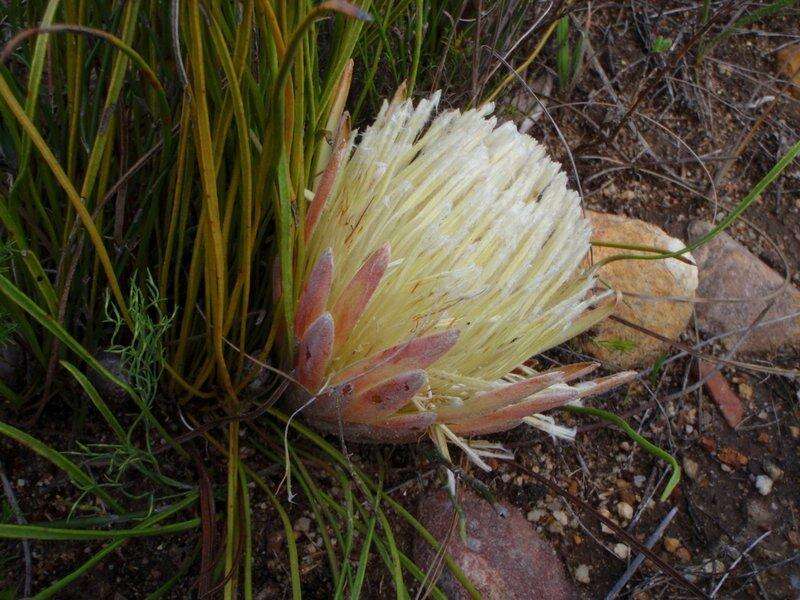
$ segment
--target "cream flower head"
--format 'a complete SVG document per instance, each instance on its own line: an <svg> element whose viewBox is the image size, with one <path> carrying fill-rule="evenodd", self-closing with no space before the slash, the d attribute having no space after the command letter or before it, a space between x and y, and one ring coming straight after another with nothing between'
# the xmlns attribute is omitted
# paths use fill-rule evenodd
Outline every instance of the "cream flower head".
<svg viewBox="0 0 800 600"><path fill-rule="evenodd" d="M593 370L598 365L586 362L540 373L523 366L526 360L575 336L608 314L611 303L593 309L606 295L592 296L593 278L581 265L589 249L590 224L582 215L579 196L567 187L567 177L536 140L518 132L513 123L498 124L490 105L468 111L446 110L431 119L439 100L439 93L417 103L399 98L384 104L374 124L361 133L341 134L309 205L305 222L301 293L296 309L295 334L298 341L294 375L309 394L297 400L311 424L361 440L411 442L427 430L445 453L447 439L476 454L461 437L509 429L524 421L557 434L566 432L538 413L629 380L631 372L569 386L569 382Z"/></svg>

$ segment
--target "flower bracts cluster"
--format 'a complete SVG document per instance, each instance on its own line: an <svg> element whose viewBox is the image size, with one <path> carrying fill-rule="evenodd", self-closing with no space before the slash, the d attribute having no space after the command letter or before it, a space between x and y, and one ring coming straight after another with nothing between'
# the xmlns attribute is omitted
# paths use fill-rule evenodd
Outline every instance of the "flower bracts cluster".
<svg viewBox="0 0 800 600"><path fill-rule="evenodd" d="M304 234L306 264L301 265L302 289L295 313L295 376L306 390L303 413L313 425L357 439L404 442L416 439L426 430L450 440L512 428L524 420L547 429L549 421L534 415L629 380L630 372L588 382L572 383L598 366L587 362L536 373L523 365L527 359L578 334L609 312L592 293L594 281L580 265L589 249L590 226L581 212L578 194L568 189L566 176L535 139L519 133L511 122L498 126L490 105L466 112L443 111L431 121L439 95L417 103L400 99L385 103L374 124L356 140L356 133L340 135L307 210Z"/></svg>

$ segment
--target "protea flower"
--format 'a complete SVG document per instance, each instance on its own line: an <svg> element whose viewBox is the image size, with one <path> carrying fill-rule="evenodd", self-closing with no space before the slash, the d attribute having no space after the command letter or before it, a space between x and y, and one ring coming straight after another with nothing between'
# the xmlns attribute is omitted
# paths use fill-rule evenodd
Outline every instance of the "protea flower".
<svg viewBox="0 0 800 600"><path fill-rule="evenodd" d="M558 434L567 432L539 413L602 391L629 379L633 373L623 373L589 382L569 384L599 366L583 363L535 373L524 361L584 331L610 311L598 303L609 294L592 295L593 277L581 264L589 248L590 225L582 215L578 195L567 187L567 177L533 138L519 133L511 122L498 126L490 105L475 110L442 112L428 124L439 100L439 93L416 104L398 97L383 106L374 124L358 138L356 133L340 135L308 208L304 234L306 263L301 266L302 286L295 318L296 353L295 377L308 393L294 401L312 425L353 439L383 442L411 442L428 432L445 453L448 440L461 446L479 463L484 446L467 444L462 438L506 430L525 422Z"/></svg>

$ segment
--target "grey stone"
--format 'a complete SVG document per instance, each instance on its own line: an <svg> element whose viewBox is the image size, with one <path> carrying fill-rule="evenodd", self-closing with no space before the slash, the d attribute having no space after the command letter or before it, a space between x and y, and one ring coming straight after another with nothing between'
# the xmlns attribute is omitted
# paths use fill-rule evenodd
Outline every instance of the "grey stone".
<svg viewBox="0 0 800 600"><path fill-rule="evenodd" d="M750 326L767 304L766 297L781 287L785 279L730 236L724 232L693 252L699 268L698 296L706 298L753 298L746 302L706 302L695 305L700 329L710 336ZM739 349L746 352L759 353L771 353L784 348L800 349L800 316L751 331ZM777 297L774 304L762 319L769 320L800 311L800 291L789 284ZM689 239L694 240L709 232L713 227L710 223L702 221L692 221L688 228ZM722 342L728 349L739 339L740 335L724 337Z"/></svg>
<svg viewBox="0 0 800 600"><path fill-rule="evenodd" d="M465 513L466 541L462 540L457 523L447 546L448 553L461 568L485 600L518 600L534 598L538 600L570 600L577 597L574 587L566 577L564 567L552 547L539 536L517 508L505 506L495 507L467 489L460 489L459 502ZM438 541L446 538L452 522L454 510L453 504L447 492L440 490L420 498L417 517ZM466 592L444 565L437 584L451 600L469 598ZM434 562L436 553L428 543L418 536L414 544L414 560L421 568L428 569Z"/></svg>

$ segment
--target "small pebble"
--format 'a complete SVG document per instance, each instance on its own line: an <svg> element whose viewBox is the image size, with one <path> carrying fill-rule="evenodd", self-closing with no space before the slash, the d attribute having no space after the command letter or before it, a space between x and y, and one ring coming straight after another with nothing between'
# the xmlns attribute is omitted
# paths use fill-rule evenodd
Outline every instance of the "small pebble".
<svg viewBox="0 0 800 600"><path fill-rule="evenodd" d="M746 400L752 400L754 393L753 388L749 384L745 383L741 383L738 385L738 389L740 396Z"/></svg>
<svg viewBox="0 0 800 600"><path fill-rule="evenodd" d="M624 519L629 521L633 518L634 510L630 504L626 502L619 502L617 505L617 511L620 516Z"/></svg>
<svg viewBox="0 0 800 600"><path fill-rule="evenodd" d="M783 470L773 463L769 462L765 462L765 469L770 478L774 481L781 479L783 475Z"/></svg>
<svg viewBox="0 0 800 600"><path fill-rule="evenodd" d="M306 533L309 531L311 523L310 519L307 517L300 517L296 522L294 528L295 530L300 531Z"/></svg>
<svg viewBox="0 0 800 600"><path fill-rule="evenodd" d="M590 583L589 571L590 567L584 564L581 564L576 568L575 573L575 578L579 583L586 584Z"/></svg>
<svg viewBox="0 0 800 600"><path fill-rule="evenodd" d="M628 558L630 554L630 547L623 543L617 543L614 547L614 552L619 558L624 560Z"/></svg>
<svg viewBox="0 0 800 600"><path fill-rule="evenodd" d="M565 526L569 523L569 518L567 514L563 511L558 510L552 513L556 521L562 525Z"/></svg>
<svg viewBox="0 0 800 600"><path fill-rule="evenodd" d="M642 475L635 475L633 479L634 485L639 488L643 487L646 481L646 477Z"/></svg>
<svg viewBox="0 0 800 600"><path fill-rule="evenodd" d="M759 492L761 494L765 496L770 494L772 490L773 484L773 480L769 477L765 475L758 475L755 482L755 486Z"/></svg>
<svg viewBox="0 0 800 600"><path fill-rule="evenodd" d="M527 513L527 520L533 522L538 522L541 518L545 516L546 512L541 509L537 508L532 510Z"/></svg>
<svg viewBox="0 0 800 600"><path fill-rule="evenodd" d="M686 563L690 562L691 558L691 553L684 547L680 547L675 553L675 554L681 562Z"/></svg>
<svg viewBox="0 0 800 600"><path fill-rule="evenodd" d="M676 552L680 546L680 541L676 538L670 537L666 537L663 543L664 549L671 554Z"/></svg>
<svg viewBox="0 0 800 600"><path fill-rule="evenodd" d="M607 509L601 508L598 512L602 515L608 519L613 520L610 513ZM611 533L614 531L604 523L601 523L601 531L604 533Z"/></svg>
<svg viewBox="0 0 800 600"><path fill-rule="evenodd" d="M699 465L694 461L688 457L684 457L682 463L683 461L683 467L686 474L691 480L696 480L698 476Z"/></svg>
<svg viewBox="0 0 800 600"><path fill-rule="evenodd" d="M564 535L564 526L559 522L554 520L549 523L547 527L548 532L559 535Z"/></svg>
<svg viewBox="0 0 800 600"><path fill-rule="evenodd" d="M724 573L726 569L725 565L722 561L717 559L718 560L708 561L703 565L703 569L706 573L711 574L716 574L718 575Z"/></svg>

